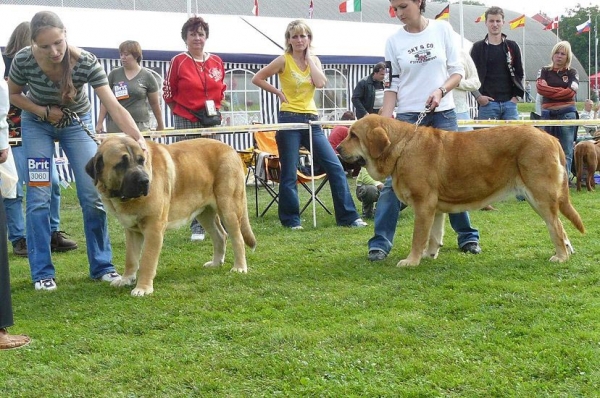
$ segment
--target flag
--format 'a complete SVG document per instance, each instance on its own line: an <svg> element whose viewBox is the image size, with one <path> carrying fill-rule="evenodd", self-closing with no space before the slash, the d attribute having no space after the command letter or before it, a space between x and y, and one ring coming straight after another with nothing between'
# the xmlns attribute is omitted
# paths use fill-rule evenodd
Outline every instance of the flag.
<svg viewBox="0 0 600 398"><path fill-rule="evenodd" d="M559 18L557 17L555 17L554 20L549 23L544 29L545 30L551 30L558 29L559 25Z"/></svg>
<svg viewBox="0 0 600 398"><path fill-rule="evenodd" d="M310 2L308 12L309 19L312 19L313 14L314 10L314 7L313 0L310 0Z"/></svg>
<svg viewBox="0 0 600 398"><path fill-rule="evenodd" d="M475 23L484 22L485 22L486 18L485 17L485 11L482 15L475 20Z"/></svg>
<svg viewBox="0 0 600 398"><path fill-rule="evenodd" d="M437 20L449 20L450 7L449 3L440 13L436 15L434 19Z"/></svg>
<svg viewBox="0 0 600 398"><path fill-rule="evenodd" d="M393 7L391 5L389 8L389 16L393 18L396 18L396 13Z"/></svg>
<svg viewBox="0 0 600 398"><path fill-rule="evenodd" d="M259 9L258 0L254 0L254 5L252 11L253 15L258 16L259 14Z"/></svg>
<svg viewBox="0 0 600 398"><path fill-rule="evenodd" d="M526 26L525 25L525 16L524 14L516 18L509 22L511 31L513 29Z"/></svg>
<svg viewBox="0 0 600 398"><path fill-rule="evenodd" d="M343 2L339 5L339 9L340 13L361 12L361 0L348 0L344 2Z"/></svg>
<svg viewBox="0 0 600 398"><path fill-rule="evenodd" d="M585 33L590 32L591 26L591 19L588 19L587 21L581 24L576 26L577 32L577 34Z"/></svg>

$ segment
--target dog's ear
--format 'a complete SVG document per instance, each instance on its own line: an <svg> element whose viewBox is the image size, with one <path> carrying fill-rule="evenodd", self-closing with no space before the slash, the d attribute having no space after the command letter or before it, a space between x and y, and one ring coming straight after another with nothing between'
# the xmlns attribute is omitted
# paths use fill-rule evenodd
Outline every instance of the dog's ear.
<svg viewBox="0 0 600 398"><path fill-rule="evenodd" d="M375 159L379 158L385 150L390 144L390 141L386 130L382 127L375 127L367 132L366 137L366 145L370 156Z"/></svg>
<svg viewBox="0 0 600 398"><path fill-rule="evenodd" d="M85 169L88 175L94 180L95 185L98 181L98 175L102 172L104 164L102 155L97 154L90 159L86 165Z"/></svg>

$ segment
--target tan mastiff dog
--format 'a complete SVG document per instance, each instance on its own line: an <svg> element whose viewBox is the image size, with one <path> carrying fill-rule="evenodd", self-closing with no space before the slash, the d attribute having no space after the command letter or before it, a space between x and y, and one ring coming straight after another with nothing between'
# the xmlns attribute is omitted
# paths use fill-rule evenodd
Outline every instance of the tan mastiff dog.
<svg viewBox="0 0 600 398"><path fill-rule="evenodd" d="M597 170L600 170L600 147L598 142L590 141L588 140L577 143L574 149L574 157L577 181L576 183L577 191L581 191L581 182L584 168L586 172L586 187L588 191L595 191L595 184L594 175Z"/></svg>
<svg viewBox="0 0 600 398"><path fill-rule="evenodd" d="M233 271L247 273L245 243L254 250L256 242L248 217L243 166L241 159L234 149L223 143L210 139L193 139L165 145L147 141L148 152L144 153L132 138L124 136L113 136L104 140L98 148L96 155L87 163L86 171L92 177L108 211L116 215L126 232L126 262L124 275L110 284L114 286L132 285L136 279L136 274L139 268L136 287L131 292L135 297L153 293L153 284L165 230L189 225L193 218L197 219L210 236L213 244L213 258L203 266L218 266L224 263L227 233L231 236L234 255Z"/></svg>
<svg viewBox="0 0 600 398"><path fill-rule="evenodd" d="M400 200L414 208L415 216L412 246L409 256L399 262L397 266L415 266L419 264L422 256L436 258L442 243L444 227L444 213L455 213L482 208L509 195L522 194L538 214L544 219L556 250L550 261L561 262L566 261L573 250L558 215L559 210L580 232L584 233L584 227L579 215L570 202L567 177L565 171L565 157L557 139L532 126L504 126L459 133L428 127L417 127L413 124L375 115L369 115L352 124L346 139L338 145L338 152L346 162L364 164L374 179L381 180L391 175L393 180L393 189Z"/></svg>

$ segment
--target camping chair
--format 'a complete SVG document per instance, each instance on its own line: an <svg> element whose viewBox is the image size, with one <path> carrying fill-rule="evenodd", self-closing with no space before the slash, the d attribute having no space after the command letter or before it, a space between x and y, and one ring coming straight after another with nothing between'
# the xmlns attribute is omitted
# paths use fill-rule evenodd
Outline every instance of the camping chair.
<svg viewBox="0 0 600 398"><path fill-rule="evenodd" d="M275 131L254 132L254 146L255 166L254 170L255 182L255 195L256 217L262 217L269 210L274 203L278 203L279 195L274 185L280 183L280 167L278 150L275 139ZM310 198L301 209L300 214L304 212L312 202L313 199L323 207L327 213L331 215L332 213L318 197L318 193L322 190L328 180L326 173L310 176L310 153L305 150L300 150L301 160L297 174L297 183L301 185L310 194ZM269 195L272 198L263 211L259 214L259 209L258 190L262 186ZM310 183L314 180L322 180L313 193Z"/></svg>

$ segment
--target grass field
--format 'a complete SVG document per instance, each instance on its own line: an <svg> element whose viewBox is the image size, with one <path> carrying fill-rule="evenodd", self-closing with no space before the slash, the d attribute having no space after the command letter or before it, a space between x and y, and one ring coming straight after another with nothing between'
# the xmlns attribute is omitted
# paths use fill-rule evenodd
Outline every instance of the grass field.
<svg viewBox="0 0 600 398"><path fill-rule="evenodd" d="M337 227L332 217L319 210L317 229L311 227L310 215L306 215L302 232L281 228L274 208L261 220L254 216L254 188L248 187L251 222L259 244L255 252L248 252L249 274L230 273L231 249L225 266L209 270L200 266L212 256L210 242L190 242L188 228L167 233L152 296L136 298L129 296L130 288L118 289L89 279L80 211L73 189L63 190L62 227L79 243L79 250L54 255L58 288L56 292L35 292L30 280L27 260L10 255L15 322L12 333L27 333L34 339L28 347L1 353L0 390L1 397L271 397L594 397L600 390L600 294L598 193L572 192L572 198L588 230L583 236L563 219L576 252L566 264L548 263L553 250L545 225L527 204L512 199L496 204L497 212L472 211L472 224L480 230L483 253L474 257L457 251L456 236L446 222L446 244L437 260L424 260L418 268L396 268L395 263L408 253L413 219L412 210L403 211L399 220L395 246L388 260L376 263L366 261L366 244L373 232L373 225L360 229ZM115 263L122 272L125 252L122 228L110 216L110 229ZM320 195L330 205L329 192Z"/></svg>

